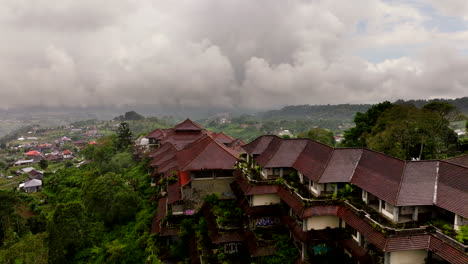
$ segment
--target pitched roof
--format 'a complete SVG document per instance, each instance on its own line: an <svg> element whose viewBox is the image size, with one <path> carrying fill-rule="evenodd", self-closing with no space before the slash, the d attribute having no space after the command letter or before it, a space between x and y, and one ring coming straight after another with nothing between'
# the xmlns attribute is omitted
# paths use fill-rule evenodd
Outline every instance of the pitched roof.
<svg viewBox="0 0 468 264"><path fill-rule="evenodd" d="M438 161L407 161L398 193L396 205L402 206L409 205L432 205L433 203L434 188L437 176L437 171Z"/></svg>
<svg viewBox="0 0 468 264"><path fill-rule="evenodd" d="M207 133L203 130L201 131L196 132L180 131L172 131L168 132L166 136L161 140L161 143L171 143L179 149L182 149L186 147L192 143L206 136Z"/></svg>
<svg viewBox="0 0 468 264"><path fill-rule="evenodd" d="M174 129L155 129L146 136L146 138L150 138L161 139L166 136L167 133L173 130Z"/></svg>
<svg viewBox="0 0 468 264"><path fill-rule="evenodd" d="M174 203L180 200L181 199L181 195L180 191L179 184L178 182L172 184L167 187L168 195L168 199L167 203L170 204Z"/></svg>
<svg viewBox="0 0 468 264"><path fill-rule="evenodd" d="M284 139L282 139L278 137L273 137L272 139L261 154L257 157L255 159L258 164L263 167L263 165L264 167L267 163L273 156L276 152L280 146L283 140Z"/></svg>
<svg viewBox="0 0 468 264"><path fill-rule="evenodd" d="M25 155L30 156L40 156L41 154L40 152L35 150L33 150L26 152Z"/></svg>
<svg viewBox="0 0 468 264"><path fill-rule="evenodd" d="M309 140L305 139L284 139L279 146L274 152L268 161L262 167L292 167L298 157L302 152L305 146L308 144Z"/></svg>
<svg viewBox="0 0 468 264"><path fill-rule="evenodd" d="M244 150L248 153L252 155L255 155L263 153L270 143L274 138L278 138L279 139L280 138L274 135L264 135L258 137L254 140L246 145L242 146Z"/></svg>
<svg viewBox="0 0 468 264"><path fill-rule="evenodd" d="M214 133L212 136L214 139L220 143L225 144L231 143L234 139L231 137L227 135L222 132L218 133Z"/></svg>
<svg viewBox="0 0 468 264"><path fill-rule="evenodd" d="M198 131L202 130L202 127L191 120L189 119L187 119L181 123L176 125L174 128L177 131Z"/></svg>
<svg viewBox="0 0 468 264"><path fill-rule="evenodd" d="M304 148L293 165L292 167L299 171L306 177L312 180L317 181L320 176L325 168L328 160L333 151L332 148L323 144L310 140Z"/></svg>
<svg viewBox="0 0 468 264"><path fill-rule="evenodd" d="M457 157L444 160L445 161L454 164L466 167L468 167L468 154L464 154L466 155L459 156Z"/></svg>
<svg viewBox="0 0 468 264"><path fill-rule="evenodd" d="M362 149L346 148L338 148L334 149L325 169L317 182L321 183L344 182L350 182L353 175L360 159L362 155L363 151Z"/></svg>
<svg viewBox="0 0 468 264"><path fill-rule="evenodd" d="M28 180L30 181L25 182L24 186L25 188L28 187L35 187L42 186L42 181L38 179L31 179L33 180Z"/></svg>
<svg viewBox="0 0 468 264"><path fill-rule="evenodd" d="M397 196L401 179L405 165L404 161L391 157L384 154L364 149L359 163L351 180L352 183L369 192L381 199L394 205L397 203Z"/></svg>
<svg viewBox="0 0 468 264"><path fill-rule="evenodd" d="M210 137L207 137L195 143L185 149L178 152L176 156L178 161L179 170L184 171L196 170L211 169L233 169L238 157L238 152L227 147L221 144Z"/></svg>
<svg viewBox="0 0 468 264"><path fill-rule="evenodd" d="M468 208L467 204L468 198L468 168L442 161L440 161L435 203L436 205L449 211L453 212L466 218L468 218Z"/></svg>

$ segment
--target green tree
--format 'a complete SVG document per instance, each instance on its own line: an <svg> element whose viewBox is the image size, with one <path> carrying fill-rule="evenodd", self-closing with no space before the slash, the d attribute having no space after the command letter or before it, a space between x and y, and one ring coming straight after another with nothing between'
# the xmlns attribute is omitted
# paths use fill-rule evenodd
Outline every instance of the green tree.
<svg viewBox="0 0 468 264"><path fill-rule="evenodd" d="M115 145L118 150L123 150L128 148L132 144L133 140L133 135L128 125L128 123L124 122L122 122L119 126L117 133L116 143Z"/></svg>
<svg viewBox="0 0 468 264"><path fill-rule="evenodd" d="M394 105L387 101L380 103L375 105L370 108L364 113L359 112L355 115L354 119L355 127L352 128L344 132L344 138L342 142L344 146L349 147L367 147L367 138L376 124L379 118L386 110L391 109Z"/></svg>
<svg viewBox="0 0 468 264"><path fill-rule="evenodd" d="M87 225L87 220L84 206L79 202L70 202L72 203L59 204L54 212L50 223L48 229L50 233L49 238L49 263L68 263L72 259L78 251L85 247L86 243Z"/></svg>
<svg viewBox="0 0 468 264"><path fill-rule="evenodd" d="M39 166L40 168L44 170L48 168L47 167L49 166L49 164L48 160L44 159L42 159L41 161L40 159Z"/></svg>
<svg viewBox="0 0 468 264"><path fill-rule="evenodd" d="M445 118L446 114L442 114L433 107L419 109L412 105L396 105L381 114L371 132L366 138L366 144L369 148L383 152L392 156L404 159L410 159L414 158L425 159L433 159L444 158L455 153L457 146L457 137L455 133L449 126L449 121Z"/></svg>
<svg viewBox="0 0 468 264"><path fill-rule="evenodd" d="M334 137L333 132L327 129L318 128L314 128L306 132L298 134L297 137L300 138L309 138L317 141L330 146L334 146L335 145L335 141Z"/></svg>

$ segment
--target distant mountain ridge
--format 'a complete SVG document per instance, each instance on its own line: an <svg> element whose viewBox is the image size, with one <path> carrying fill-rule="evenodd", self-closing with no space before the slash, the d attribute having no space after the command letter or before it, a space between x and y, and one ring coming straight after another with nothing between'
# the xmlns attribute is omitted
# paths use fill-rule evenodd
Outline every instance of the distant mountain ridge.
<svg viewBox="0 0 468 264"><path fill-rule="evenodd" d="M317 119L338 120L347 120L352 121L357 112L366 112L373 104L338 104L336 105L294 105L286 106L278 110L271 110L257 113L257 117L266 120L290 119L301 120ZM431 102L445 102L456 106L458 110L465 114L468 114L468 97L461 97L463 98L451 99L411 100L398 100L393 103L400 104L412 104L418 107L420 107Z"/></svg>

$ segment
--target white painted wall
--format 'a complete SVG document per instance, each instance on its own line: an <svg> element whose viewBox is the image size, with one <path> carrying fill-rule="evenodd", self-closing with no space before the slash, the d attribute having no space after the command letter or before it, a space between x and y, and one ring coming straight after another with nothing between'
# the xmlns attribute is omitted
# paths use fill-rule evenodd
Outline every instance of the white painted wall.
<svg viewBox="0 0 468 264"><path fill-rule="evenodd" d="M427 258L427 251L425 250L409 250L407 251L403 251L391 252L390 255L390 260L389 264L425 264L425 258Z"/></svg>
<svg viewBox="0 0 468 264"><path fill-rule="evenodd" d="M320 230L324 229L328 227L333 228L338 228L339 226L339 217L335 216L314 216L307 219L307 231L314 229L315 230Z"/></svg>
<svg viewBox="0 0 468 264"><path fill-rule="evenodd" d="M279 204L280 202L280 197L276 194L260 194L256 195L253 195L252 198L252 206L259 206L275 204Z"/></svg>

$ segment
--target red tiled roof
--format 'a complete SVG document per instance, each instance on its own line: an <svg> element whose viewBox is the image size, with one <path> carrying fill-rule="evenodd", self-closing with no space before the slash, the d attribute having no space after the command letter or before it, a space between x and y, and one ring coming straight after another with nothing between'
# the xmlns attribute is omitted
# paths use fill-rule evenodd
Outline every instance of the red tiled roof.
<svg viewBox="0 0 468 264"><path fill-rule="evenodd" d="M468 208L467 204L468 198L468 168L452 164L440 160L439 165L439 173L437 187L436 200L435 204L440 207L464 217L464 218L468 218Z"/></svg>
<svg viewBox="0 0 468 264"><path fill-rule="evenodd" d="M352 183L369 192L381 199L391 204L395 205L397 201L397 197L401 179L405 165L404 161L376 152L364 149L362 156L353 176L351 180Z"/></svg>
<svg viewBox="0 0 468 264"><path fill-rule="evenodd" d="M176 125L174 128L177 131L198 131L202 130L202 127L199 125L195 123L191 120L189 119L187 119L181 123Z"/></svg>
<svg viewBox="0 0 468 264"><path fill-rule="evenodd" d="M66 150L62 152L64 155L69 155L73 153L69 150Z"/></svg>
<svg viewBox="0 0 468 264"><path fill-rule="evenodd" d="M244 150L248 153L252 155L255 155L263 153L270 143L274 138L279 138L279 137L272 135L264 135L258 137L254 140L251 142L247 144L242 146Z"/></svg>
<svg viewBox="0 0 468 264"><path fill-rule="evenodd" d="M304 175L305 177L314 181L317 181L325 168L328 160L333 151L332 148L323 144L310 140L304 148L293 165L293 167Z"/></svg>
<svg viewBox="0 0 468 264"><path fill-rule="evenodd" d="M328 162L327 166L323 173L317 182L322 183L347 182L350 182L353 175L360 159L363 151L362 149L344 148L335 148Z"/></svg>
<svg viewBox="0 0 468 264"><path fill-rule="evenodd" d="M278 148L277 147L270 159L265 164L261 164L262 167L270 167L268 168L277 167L275 168L282 167L293 167L293 165L309 141L310 140L304 139L285 139L279 142L281 142Z"/></svg>
<svg viewBox="0 0 468 264"><path fill-rule="evenodd" d="M234 166L238 159L238 153L235 151L217 142L210 137L206 137L205 139L193 144L185 149L178 152L176 156L178 161L179 169L183 171L210 169L228 169L226 170L234 169Z"/></svg>
<svg viewBox="0 0 468 264"><path fill-rule="evenodd" d="M449 163L455 164L461 166L468 167L468 154L467 154L457 157L444 160L445 161Z"/></svg>
<svg viewBox="0 0 468 264"><path fill-rule="evenodd" d="M434 186L436 181L438 161L408 161L406 164L399 190L396 205L402 206L409 205L433 205Z"/></svg>
<svg viewBox="0 0 468 264"><path fill-rule="evenodd" d="M27 156L40 156L41 154L41 153L35 150L30 150L32 151L28 151L28 152L24 154Z"/></svg>

